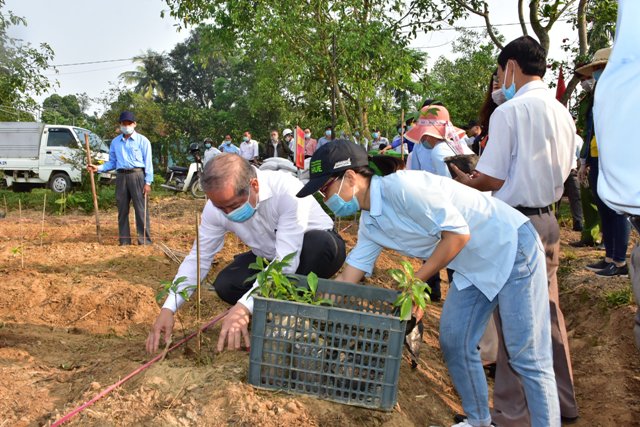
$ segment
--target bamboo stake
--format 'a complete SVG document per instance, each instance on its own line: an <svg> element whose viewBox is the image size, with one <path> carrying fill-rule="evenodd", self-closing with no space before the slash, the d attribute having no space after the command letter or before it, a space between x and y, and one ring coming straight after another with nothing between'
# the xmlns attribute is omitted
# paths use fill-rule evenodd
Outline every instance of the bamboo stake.
<svg viewBox="0 0 640 427"><path fill-rule="evenodd" d="M46 200L47 194L45 191L44 196L43 206L42 219L41 229L40 240L40 246L41 248L43 244L44 226L45 217L46 205Z"/></svg>
<svg viewBox="0 0 640 427"><path fill-rule="evenodd" d="M102 245L101 233L100 228L98 208L97 195L96 191L95 180L93 172L92 171L89 173L90 177L95 215L96 223L96 228L98 243ZM85 133L85 141L87 160L87 165L91 165L91 155L88 134Z"/></svg>
<svg viewBox="0 0 640 427"><path fill-rule="evenodd" d="M144 223L143 228L143 246L146 246L147 234L147 195L148 194L144 193L144 214L143 219Z"/></svg>
<svg viewBox="0 0 640 427"><path fill-rule="evenodd" d="M3 195L4 202L5 214L8 215L8 208L7 204L6 197L7 196Z"/></svg>
<svg viewBox="0 0 640 427"><path fill-rule="evenodd" d="M404 140L405 128L404 109L402 109L401 112L401 139L400 143L401 147L401 158L404 162Z"/></svg>
<svg viewBox="0 0 640 427"><path fill-rule="evenodd" d="M200 303L201 299L201 280L200 257L200 250L199 227L199 215L197 211L195 213L195 220L196 242L196 260L197 270L196 275L197 287L196 291L197 291L196 307L197 313L197 320L199 324L201 317L201 307ZM198 331L198 340L197 345L198 353L199 357L201 353L201 335Z"/></svg>
<svg viewBox="0 0 640 427"><path fill-rule="evenodd" d="M21 227L22 231L20 239L20 244L21 264L21 268L24 269L24 227ZM19 222L22 223L22 212L21 205L21 201L20 197L18 201L19 203Z"/></svg>

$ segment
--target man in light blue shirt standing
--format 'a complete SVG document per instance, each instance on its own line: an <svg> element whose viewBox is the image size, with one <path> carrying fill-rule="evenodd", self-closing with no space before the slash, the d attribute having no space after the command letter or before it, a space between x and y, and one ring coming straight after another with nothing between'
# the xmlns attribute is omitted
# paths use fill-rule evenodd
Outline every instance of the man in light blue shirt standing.
<svg viewBox="0 0 640 427"><path fill-rule="evenodd" d="M230 135L226 135L225 138L224 142L218 147L220 151L225 153L240 154L240 150L237 146L232 143L232 139Z"/></svg>
<svg viewBox="0 0 640 427"><path fill-rule="evenodd" d="M116 182L116 200L118 211L119 241L121 246L131 244L129 217L130 202L133 201L135 213L136 228L139 245L151 243L150 234L150 221L148 209L146 209L146 198L150 193L153 180L152 152L150 141L144 136L134 131L137 125L134 113L127 111L123 111L119 118L121 134L112 140L110 146L109 161L99 166L88 165L87 169L91 172L100 173L116 169L117 173Z"/></svg>

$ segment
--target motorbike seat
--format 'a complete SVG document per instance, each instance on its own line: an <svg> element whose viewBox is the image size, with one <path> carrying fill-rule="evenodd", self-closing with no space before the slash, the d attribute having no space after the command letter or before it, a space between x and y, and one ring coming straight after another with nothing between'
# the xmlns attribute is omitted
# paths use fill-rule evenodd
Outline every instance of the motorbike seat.
<svg viewBox="0 0 640 427"><path fill-rule="evenodd" d="M174 172L187 172L189 168L188 167L172 166L168 169Z"/></svg>

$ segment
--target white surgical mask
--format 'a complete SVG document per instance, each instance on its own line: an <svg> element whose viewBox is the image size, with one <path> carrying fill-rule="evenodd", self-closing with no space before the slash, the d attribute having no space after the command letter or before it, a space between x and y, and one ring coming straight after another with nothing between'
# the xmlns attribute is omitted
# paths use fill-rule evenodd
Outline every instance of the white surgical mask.
<svg viewBox="0 0 640 427"><path fill-rule="evenodd" d="M305 138L309 139L310 137L311 139L311 134L309 133L305 133Z"/></svg>
<svg viewBox="0 0 640 427"><path fill-rule="evenodd" d="M592 91L595 84L595 81L592 77L591 79L581 81L580 83L584 91L590 92Z"/></svg>
<svg viewBox="0 0 640 427"><path fill-rule="evenodd" d="M501 88L497 89L498 90L493 91L491 95L494 102L498 105L500 105L506 102L506 98Z"/></svg>
<svg viewBox="0 0 640 427"><path fill-rule="evenodd" d="M120 128L122 134L127 135L131 135L134 131L134 126L132 125L127 126L123 125L121 125Z"/></svg>

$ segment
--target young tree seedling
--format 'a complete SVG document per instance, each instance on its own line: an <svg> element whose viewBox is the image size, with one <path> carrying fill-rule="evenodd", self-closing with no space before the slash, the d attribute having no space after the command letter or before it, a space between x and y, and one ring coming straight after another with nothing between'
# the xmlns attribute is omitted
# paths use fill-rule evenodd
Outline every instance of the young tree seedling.
<svg viewBox="0 0 640 427"><path fill-rule="evenodd" d="M190 291L196 287L196 285L190 285L180 289L180 285L186 281L188 277L182 276L172 281L162 281L160 284L160 288L156 294L156 300L159 305L171 292L174 296L175 307L178 307L178 296L182 297L185 301L189 301L190 297ZM164 360L165 357L168 352L172 339L170 338L165 344L165 348L163 351L160 361ZM184 326L178 313L175 314L180 324L183 336L186 336Z"/></svg>
<svg viewBox="0 0 640 427"><path fill-rule="evenodd" d="M410 320L414 304L424 310L428 302L430 302L430 297L425 291L431 292L430 287L421 280L415 277L413 266L408 261L401 261L402 269L392 269L388 270L388 274L397 282L401 293L393 304L397 307L400 307L400 318L403 320Z"/></svg>

